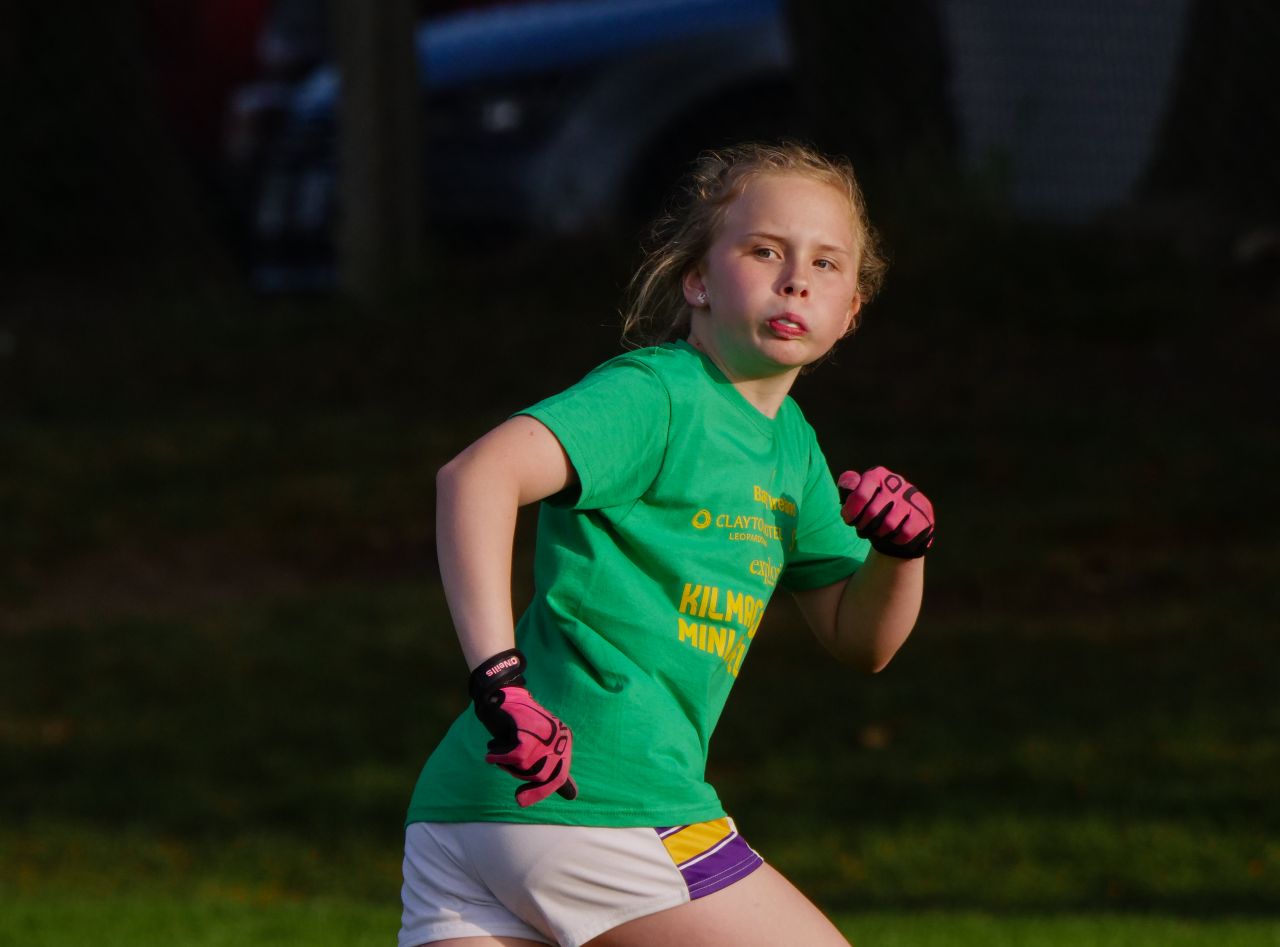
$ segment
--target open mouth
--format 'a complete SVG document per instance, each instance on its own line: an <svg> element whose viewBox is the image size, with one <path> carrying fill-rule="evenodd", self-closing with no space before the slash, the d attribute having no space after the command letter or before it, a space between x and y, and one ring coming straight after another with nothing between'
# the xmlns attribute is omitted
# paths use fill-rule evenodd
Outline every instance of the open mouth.
<svg viewBox="0 0 1280 947"><path fill-rule="evenodd" d="M779 316L768 320L767 325L775 335L785 338L797 338L805 334L807 330L803 323L788 316Z"/></svg>

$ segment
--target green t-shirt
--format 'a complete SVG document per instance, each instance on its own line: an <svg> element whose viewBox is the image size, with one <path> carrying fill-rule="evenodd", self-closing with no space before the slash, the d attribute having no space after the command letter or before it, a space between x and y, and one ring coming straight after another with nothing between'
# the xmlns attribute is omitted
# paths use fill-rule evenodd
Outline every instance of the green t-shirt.
<svg viewBox="0 0 1280 947"><path fill-rule="evenodd" d="M810 426L790 397L772 420L750 405L707 358L684 341L622 355L600 366L575 386L522 412L544 423L562 443L578 476L580 488L542 503L538 523L533 601L517 623L516 640L528 659L529 692L574 730L572 769L580 794L573 802L555 796L523 810L514 803L514 777L483 761L489 735L469 708L464 711L427 761L414 792L406 821L498 821L617 826L656 826L700 822L725 815L704 774L711 735L775 587L807 589L834 583L857 571L870 548L841 520L836 486Z"/></svg>

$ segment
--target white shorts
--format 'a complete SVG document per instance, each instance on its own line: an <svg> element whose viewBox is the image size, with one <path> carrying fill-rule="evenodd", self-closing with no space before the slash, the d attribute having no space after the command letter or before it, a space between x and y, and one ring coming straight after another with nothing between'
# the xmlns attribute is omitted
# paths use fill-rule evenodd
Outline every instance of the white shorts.
<svg viewBox="0 0 1280 947"><path fill-rule="evenodd" d="M499 823L412 823L407 828L399 947L411 947L449 938L473 936L514 937L575 947L627 921L694 900L739 881L763 863L740 835L728 817L693 825L662 828L619 828Z"/></svg>

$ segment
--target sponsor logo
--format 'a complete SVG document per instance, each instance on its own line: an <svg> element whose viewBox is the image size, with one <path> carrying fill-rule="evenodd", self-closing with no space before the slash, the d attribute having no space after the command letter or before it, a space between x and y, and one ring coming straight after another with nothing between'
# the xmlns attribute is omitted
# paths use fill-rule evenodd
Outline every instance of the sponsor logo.
<svg viewBox="0 0 1280 947"><path fill-rule="evenodd" d="M517 656L512 656L485 670L485 677L491 677L505 670L518 665L520 660Z"/></svg>

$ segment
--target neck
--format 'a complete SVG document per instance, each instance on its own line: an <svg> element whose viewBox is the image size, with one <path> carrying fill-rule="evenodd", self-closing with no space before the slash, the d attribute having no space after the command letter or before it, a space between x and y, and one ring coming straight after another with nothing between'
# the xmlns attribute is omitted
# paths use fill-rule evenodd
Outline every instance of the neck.
<svg viewBox="0 0 1280 947"><path fill-rule="evenodd" d="M776 370L755 375L732 370L694 334L690 334L687 341L711 360L730 383L750 404L771 420L775 418L799 373L799 368L778 373Z"/></svg>

